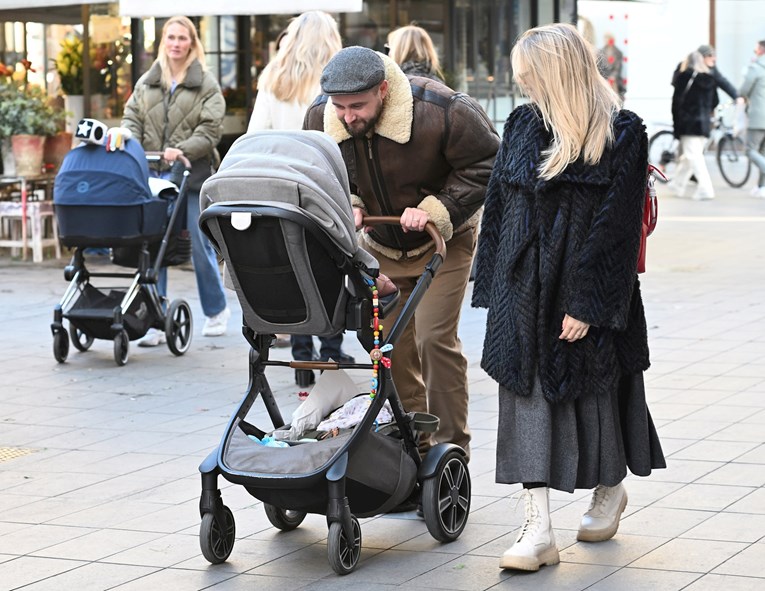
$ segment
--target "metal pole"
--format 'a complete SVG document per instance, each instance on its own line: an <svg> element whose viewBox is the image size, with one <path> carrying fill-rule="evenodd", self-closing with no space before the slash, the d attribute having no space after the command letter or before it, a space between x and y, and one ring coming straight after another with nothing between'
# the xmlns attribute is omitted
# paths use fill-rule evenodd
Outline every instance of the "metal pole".
<svg viewBox="0 0 765 591"><path fill-rule="evenodd" d="M90 99L91 93L91 84L90 37L89 26L90 8L90 4L82 4L81 11L83 30L83 53L82 60L83 90L84 100L83 112L85 117L91 117L91 103Z"/></svg>

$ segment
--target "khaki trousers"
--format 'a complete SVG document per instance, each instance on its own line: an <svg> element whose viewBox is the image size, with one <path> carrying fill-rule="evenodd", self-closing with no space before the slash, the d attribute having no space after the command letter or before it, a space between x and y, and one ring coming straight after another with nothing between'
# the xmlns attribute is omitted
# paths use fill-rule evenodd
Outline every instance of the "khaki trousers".
<svg viewBox="0 0 765 591"><path fill-rule="evenodd" d="M469 277L476 240L477 229L468 229L453 237L447 244L446 258L417 308L414 316L396 344L391 357L393 379L404 407L408 411L430 412L440 418L439 430L430 439L425 433L421 439L420 451L424 453L435 443L452 442L462 447L469 454L469 450L467 361L462 352L462 346L457 334L462 305ZM400 303L394 312L383 320L384 336L388 333L435 250L431 249L417 258L393 260L371 251L379 260L380 270L394 282L401 292Z"/></svg>

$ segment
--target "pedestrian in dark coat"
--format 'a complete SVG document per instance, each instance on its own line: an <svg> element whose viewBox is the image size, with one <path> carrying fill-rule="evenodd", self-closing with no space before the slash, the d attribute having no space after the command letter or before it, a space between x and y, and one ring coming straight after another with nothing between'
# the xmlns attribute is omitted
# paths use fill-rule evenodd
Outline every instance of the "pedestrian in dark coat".
<svg viewBox="0 0 765 591"><path fill-rule="evenodd" d="M591 507L580 522L579 540L600 541L614 536L628 498L622 483L628 468L641 476L665 465L658 438L645 402L642 373L649 365L646 322L636 273L647 166L647 140L643 122L632 112L619 109L620 99L598 72L595 49L570 25L556 24L530 30L521 37L512 53L513 76L532 101L514 110L508 118L488 189L479 239L473 305L488 308L482 367L499 383L500 405L497 447L497 482L523 483L527 517L516 543L503 554L500 567L531 570L560 561L549 516L549 487L566 491L595 487Z"/></svg>
<svg viewBox="0 0 765 591"><path fill-rule="evenodd" d="M717 90L719 86L734 99L739 99L735 87L715 68L716 56L712 47L708 45L702 45L678 65L673 75L672 84L674 88L672 103L672 109L674 136L680 140L680 155L674 177L668 186L670 190L679 196L684 196L690 177L695 176L698 186L691 197L696 200L714 199L714 190L704 155L707 139L710 135L713 113L719 102Z"/></svg>

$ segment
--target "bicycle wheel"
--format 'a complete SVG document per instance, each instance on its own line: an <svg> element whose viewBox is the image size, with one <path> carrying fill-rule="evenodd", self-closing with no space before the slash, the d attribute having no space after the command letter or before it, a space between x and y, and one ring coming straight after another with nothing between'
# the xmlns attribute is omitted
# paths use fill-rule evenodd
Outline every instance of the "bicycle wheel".
<svg viewBox="0 0 765 591"><path fill-rule="evenodd" d="M669 179L674 172L678 156L679 140L673 137L673 132L669 130L661 130L650 137L648 149L649 162L655 166L665 174ZM657 175L657 180L662 183L666 181Z"/></svg>
<svg viewBox="0 0 765 591"><path fill-rule="evenodd" d="M727 134L719 142L716 159L721 174L725 181L732 187L736 188L741 187L746 183L749 178L751 170L751 163L746 154L746 145L740 138Z"/></svg>

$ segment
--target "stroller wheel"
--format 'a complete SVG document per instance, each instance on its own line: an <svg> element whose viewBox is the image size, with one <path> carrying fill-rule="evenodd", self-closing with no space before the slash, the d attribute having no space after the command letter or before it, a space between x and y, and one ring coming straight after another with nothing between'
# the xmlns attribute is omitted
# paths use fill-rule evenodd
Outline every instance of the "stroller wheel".
<svg viewBox="0 0 765 591"><path fill-rule="evenodd" d="M450 542L456 540L461 534L467 522L470 507L471 491L471 481L466 462L464 456L456 451L449 451L441 460L440 465L434 476L424 481L423 485L422 504L425 521L428 529L433 538L442 542Z"/></svg>
<svg viewBox="0 0 765 591"><path fill-rule="evenodd" d="M129 354L129 337L127 331L123 329L114 336L114 359L118 366L123 366L127 363Z"/></svg>
<svg viewBox="0 0 765 591"><path fill-rule="evenodd" d="M202 518L200 529L200 546L204 557L212 564L219 564L226 561L232 551L235 540L235 523L233 515L231 511L227 506L223 505L222 510L225 522L223 526L216 521L213 513L205 513Z"/></svg>
<svg viewBox="0 0 765 591"><path fill-rule="evenodd" d="M305 512L283 509L277 507L268 503L264 503L264 507L267 518L273 526L282 531L290 531L295 529L302 523L306 516Z"/></svg>
<svg viewBox="0 0 765 591"><path fill-rule="evenodd" d="M57 362L64 363L67 358L69 350L69 338L62 328L55 330L53 337L53 354Z"/></svg>
<svg viewBox="0 0 765 591"><path fill-rule="evenodd" d="M331 566L338 575L346 575L353 571L357 566L361 552L361 534L360 525L357 518L352 516L353 538L353 544L350 544L346 537L340 522L332 522L329 527L327 548L328 552L328 559Z"/></svg>
<svg viewBox="0 0 765 591"><path fill-rule="evenodd" d="M185 300L178 299L171 302L165 318L165 331L168 347L173 354L177 356L183 355L189 348L192 339L193 327L192 317L190 308L188 304Z"/></svg>
<svg viewBox="0 0 765 591"><path fill-rule="evenodd" d="M94 337L90 335L86 332L77 328L73 324L69 323L69 335L74 346L78 350L82 352L88 351L94 341Z"/></svg>

